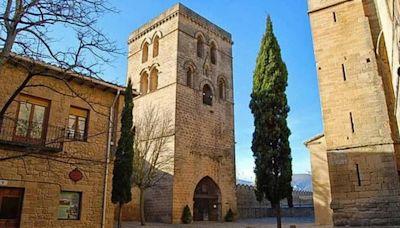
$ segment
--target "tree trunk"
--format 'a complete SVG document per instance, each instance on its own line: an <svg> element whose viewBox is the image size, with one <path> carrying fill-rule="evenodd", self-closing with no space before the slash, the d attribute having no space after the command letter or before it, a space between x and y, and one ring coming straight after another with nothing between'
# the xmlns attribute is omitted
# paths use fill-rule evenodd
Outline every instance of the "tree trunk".
<svg viewBox="0 0 400 228"><path fill-rule="evenodd" d="M0 71L1 73L3 69L5 64L9 57L16 39L17 35L17 29L18 25L21 21L21 17L23 16L24 12L24 5L22 0L19 0L15 1L15 6L14 13L13 17L11 14L12 10L13 2L12 0L7 0L7 2L4 13L3 15L4 19L2 19L4 24L3 24L6 29L6 38L4 44L0 53Z"/></svg>
<svg viewBox="0 0 400 228"><path fill-rule="evenodd" d="M117 227L120 228L121 228L121 224L122 226L121 221L121 215L122 207L122 203L119 203L118 218L118 222Z"/></svg>
<svg viewBox="0 0 400 228"><path fill-rule="evenodd" d="M144 224L145 226L145 221L144 206L144 195L145 189L140 188L140 218L142 227Z"/></svg>
<svg viewBox="0 0 400 228"><path fill-rule="evenodd" d="M280 201L275 207L276 211L277 227L277 228L281 228L282 227L281 224L281 210Z"/></svg>
<svg viewBox="0 0 400 228"><path fill-rule="evenodd" d="M7 34L6 40L2 49L0 53L0 73L3 69L3 68L9 57L14 43L16 38L16 29L12 30L14 31L9 31Z"/></svg>

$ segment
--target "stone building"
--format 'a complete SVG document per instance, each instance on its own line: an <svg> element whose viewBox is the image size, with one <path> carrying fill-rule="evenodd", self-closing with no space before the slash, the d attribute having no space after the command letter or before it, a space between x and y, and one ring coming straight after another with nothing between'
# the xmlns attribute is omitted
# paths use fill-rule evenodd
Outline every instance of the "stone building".
<svg viewBox="0 0 400 228"><path fill-rule="evenodd" d="M155 106L165 114L172 118L174 132L170 137L169 152L174 158L171 170L160 170L168 173L167 177L157 186L147 191L145 198L146 219L150 221L158 221L170 223L180 223L183 208L188 204L193 214L193 218L198 221L207 220L221 221L224 217L229 208L236 212L235 179L234 129L233 94L232 53L232 40L230 34L181 4L177 4L135 31L129 36L128 76L132 81L133 85L141 94L135 98L134 115L139 116L143 110L151 106ZM124 219L129 220L138 219L138 196L135 188L134 201L128 205L124 207Z"/></svg>
<svg viewBox="0 0 400 228"><path fill-rule="evenodd" d="M67 73L63 70L47 64L34 62L21 56L14 56L0 73L0 102L1 108L28 74L24 67L43 73L33 77L28 84L18 95L7 110L5 116L0 119L0 227L24 227L28 228L61 227L113 227L114 215L114 207L111 202L111 183L112 165L105 161L110 160L110 152L117 136L116 131L119 121L117 121L123 105L122 93L124 88L110 83L85 76Z"/></svg>
<svg viewBox="0 0 400 228"><path fill-rule="evenodd" d="M321 215L316 213L317 221L330 224L330 219L324 221L320 220L320 216L332 216L333 225L369 226L374 225L400 225L400 217L399 150L399 113L398 109L399 81L399 2L391 0L308 0L319 84L324 127L324 135L310 140L306 144L311 153L313 175L314 201L316 212L318 207L325 208ZM328 171L329 179L325 178ZM329 191L330 195L323 195ZM332 211L327 208L329 204Z"/></svg>

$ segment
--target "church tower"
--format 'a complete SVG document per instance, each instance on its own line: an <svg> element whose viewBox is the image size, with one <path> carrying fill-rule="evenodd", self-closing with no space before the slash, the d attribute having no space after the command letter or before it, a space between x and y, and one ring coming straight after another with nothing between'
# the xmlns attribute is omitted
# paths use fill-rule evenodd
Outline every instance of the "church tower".
<svg viewBox="0 0 400 228"><path fill-rule="evenodd" d="M182 212L187 204L190 208L194 219L199 221L206 220L222 221L229 208L236 212L235 180L234 120L233 99L232 42L230 34L181 4L177 4L135 31L129 36L128 76L132 81L134 88L141 93L134 101L134 115L140 115L148 106L153 106L165 113L172 119L174 131L169 140L169 152L173 157L173 168L159 185L148 191L145 198L145 208L147 219L153 221L180 223Z"/></svg>
<svg viewBox="0 0 400 228"><path fill-rule="evenodd" d="M374 0L308 0L309 8L309 15L311 23L318 76L328 160L332 200L330 205L333 210L333 221L335 225L354 225L359 226L382 225L400 225L400 191L398 169L396 162L397 147L399 140L397 123L394 114L393 86L387 61L385 42L382 36Z"/></svg>

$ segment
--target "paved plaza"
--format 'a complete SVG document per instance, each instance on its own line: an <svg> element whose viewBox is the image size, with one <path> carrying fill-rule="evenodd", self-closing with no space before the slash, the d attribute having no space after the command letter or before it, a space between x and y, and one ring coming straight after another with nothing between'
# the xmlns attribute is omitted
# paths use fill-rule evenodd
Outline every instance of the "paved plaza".
<svg viewBox="0 0 400 228"><path fill-rule="evenodd" d="M228 228L276 228L276 218L267 217L269 218L247 219L241 220L231 223L207 222L197 222L190 224L179 224L175 225L169 224L160 224L150 223L146 224L146 227L153 228L157 228L182 227L201 228L205 227ZM309 217L286 217L282 219L283 223L282 228L288 228L292 225L296 225L296 228L311 228L315 227L322 228L331 228L328 226L314 226L314 219ZM136 222L127 222L123 224L123 228L127 228L140 227L140 224Z"/></svg>

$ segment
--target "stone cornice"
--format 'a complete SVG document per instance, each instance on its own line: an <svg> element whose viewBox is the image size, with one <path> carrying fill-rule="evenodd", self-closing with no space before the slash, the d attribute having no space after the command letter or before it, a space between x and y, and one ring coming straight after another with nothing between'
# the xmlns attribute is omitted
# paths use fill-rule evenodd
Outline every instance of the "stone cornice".
<svg viewBox="0 0 400 228"><path fill-rule="evenodd" d="M171 20L178 15L178 13L180 12L177 11L173 12L167 16L157 21L152 23L152 21L144 25L133 33L137 32L138 31L142 28L143 28L143 31L140 32L132 37L129 38L128 43L129 44L139 39L148 33L152 31L166 22Z"/></svg>
<svg viewBox="0 0 400 228"><path fill-rule="evenodd" d="M193 23L204 29L225 41L229 43L229 44L233 44L229 33L220 28L207 20L188 8L180 4L179 4L171 9L176 9L174 10L163 18L156 18L144 25L140 28L133 32L131 36L128 40L128 45L135 41L139 39L163 24L171 20L179 15L190 20ZM169 11L171 10L167 10L166 13Z"/></svg>
<svg viewBox="0 0 400 228"><path fill-rule="evenodd" d="M196 13L188 9L190 11L179 11L179 15L180 14L184 17L189 20L193 23L211 33L220 38L224 41L228 42L229 44L233 44L233 42L231 39L230 34L207 20ZM189 15L191 14L189 13L193 14L195 15ZM227 34L222 34L225 33Z"/></svg>

